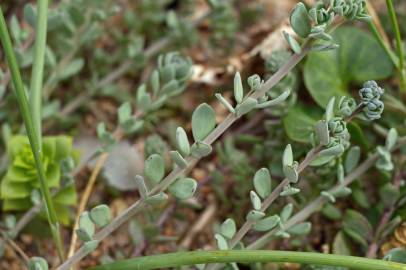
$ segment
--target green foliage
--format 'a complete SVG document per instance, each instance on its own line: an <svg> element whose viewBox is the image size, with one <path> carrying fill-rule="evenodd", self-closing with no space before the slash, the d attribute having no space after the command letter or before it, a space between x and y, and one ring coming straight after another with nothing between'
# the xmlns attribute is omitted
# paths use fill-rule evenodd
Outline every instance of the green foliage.
<svg viewBox="0 0 406 270"><path fill-rule="evenodd" d="M210 18L210 25L213 32L211 39L214 46L225 45L227 49L231 49L235 41L235 37L239 28L239 23L233 5L234 0L207 0L211 7Z"/></svg>
<svg viewBox="0 0 406 270"><path fill-rule="evenodd" d="M299 104L290 109L283 121L286 132L290 139L300 142L304 143L308 143L311 138L310 136L313 131L313 127L317 122L317 121L322 115L321 111L312 109L313 108L303 106Z"/></svg>
<svg viewBox="0 0 406 270"><path fill-rule="evenodd" d="M154 154L152 155L146 159L145 163L144 172L145 176L153 183L156 184L160 182L163 179L165 171L165 163L163 158L158 154Z"/></svg>
<svg viewBox="0 0 406 270"><path fill-rule="evenodd" d="M38 257L31 257L28 263L28 269L31 270L48 270L48 264L44 258Z"/></svg>
<svg viewBox="0 0 406 270"><path fill-rule="evenodd" d="M9 167L1 182L1 198L3 201L3 209L8 211L15 210L21 211L30 208L33 204L32 200L35 192L39 190L39 183L32 153L27 137L18 135L10 138L8 143L7 152L9 160ZM68 159L77 159L78 155L72 148L72 138L65 136L51 136L43 138L43 151L42 160L49 187L62 189L53 199L58 210L58 217L64 224L69 223L70 216L66 206L76 205L76 193L75 188L71 185L66 186L60 181L63 174L61 167L62 163Z"/></svg>
<svg viewBox="0 0 406 270"><path fill-rule="evenodd" d="M181 178L177 180L169 187L169 192L170 192L177 198L181 200L185 200L193 196L194 192L195 192L197 187L197 183L194 179L190 178Z"/></svg>
<svg viewBox="0 0 406 270"><path fill-rule="evenodd" d="M393 68L392 64L373 37L359 29L351 27L343 27L336 30L333 35L334 40L341 45L338 49L330 52L318 53L310 53L304 68L304 80L307 88L314 101L321 106L325 107L329 99L334 95L338 101L343 96L349 93L351 83L361 83L368 80L376 80L386 78L392 74Z"/></svg>
<svg viewBox="0 0 406 270"><path fill-rule="evenodd" d="M209 133L213 130L216 124L215 113L213 109L207 104L203 104L199 105L193 113L192 118L192 128L193 136L195 141L200 141L204 140Z"/></svg>

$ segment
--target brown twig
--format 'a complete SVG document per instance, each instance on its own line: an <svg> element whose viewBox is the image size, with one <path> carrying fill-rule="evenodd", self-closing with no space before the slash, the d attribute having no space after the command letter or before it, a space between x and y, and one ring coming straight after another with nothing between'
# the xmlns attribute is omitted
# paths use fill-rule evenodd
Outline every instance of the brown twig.
<svg viewBox="0 0 406 270"><path fill-rule="evenodd" d="M184 238L180 243L180 247L185 249L189 249L189 248L197 234L204 229L213 217L217 210L217 206L216 204L213 200L200 216L198 219L192 226L186 234Z"/></svg>
<svg viewBox="0 0 406 270"><path fill-rule="evenodd" d="M77 236L75 232L78 228L79 219L81 214L84 210L86 206L91 194L97 178L104 164L108 157L108 152L101 154L91 175L86 185L86 187L82 195L80 203L76 214L75 223L73 227L73 229L68 255L68 259L74 253L77 240Z"/></svg>
<svg viewBox="0 0 406 270"><path fill-rule="evenodd" d="M373 21L376 26L379 33L383 39L386 44L390 47L390 44L389 39L380 21L377 13L375 9L372 4L368 1L367 2L367 8L368 12L371 16Z"/></svg>
<svg viewBox="0 0 406 270"><path fill-rule="evenodd" d="M0 230L1 235L5 242L6 243L22 258L23 262L23 263L26 267L29 261L29 256L19 247L17 243L15 243L13 239L10 238L7 234L7 233L2 230Z"/></svg>

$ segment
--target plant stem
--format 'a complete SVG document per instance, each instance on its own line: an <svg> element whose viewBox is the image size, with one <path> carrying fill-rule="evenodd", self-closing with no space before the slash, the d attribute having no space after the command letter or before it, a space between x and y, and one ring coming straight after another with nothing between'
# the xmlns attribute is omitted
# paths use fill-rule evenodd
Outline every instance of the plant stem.
<svg viewBox="0 0 406 270"><path fill-rule="evenodd" d="M29 99L31 112L32 117L34 126L37 133L38 143L41 151L42 145L41 126L42 116L41 110L42 102L42 88L43 82L44 64L46 44L47 30L48 6L48 0L39 0L37 5L38 13L35 32L34 56L34 60L32 69L30 89L30 95Z"/></svg>
<svg viewBox="0 0 406 270"><path fill-rule="evenodd" d="M387 45L379 33L375 25L372 21L368 21L368 25L371 31L375 38L378 42L389 58L392 62L395 67L398 67L398 62L399 62L397 58L391 50Z"/></svg>
<svg viewBox="0 0 406 270"><path fill-rule="evenodd" d="M284 187L290 183L289 179L285 178L272 192L263 202L261 206L260 212L265 212L276 199L278 198ZM229 242L229 249L233 249L242 239L251 228L255 225L255 221L246 220L242 226L234 236ZM311 162L315 158L322 148L323 147L319 146L310 151L306 157L299 165L297 169L298 173L302 172ZM216 269L218 265L214 264L212 265L207 265L205 269L210 270Z"/></svg>
<svg viewBox="0 0 406 270"><path fill-rule="evenodd" d="M285 230L299 223L304 221L309 218L311 214L321 210L323 206L328 200L322 196L319 196L311 202L305 207L292 217L284 224ZM342 184L339 184L332 188L327 192L332 193L337 191L343 187L348 186L362 175L375 164L375 162L379 159L379 155L375 153L357 167L356 169L346 176ZM246 249L257 249L262 248L269 242L272 237L279 229L274 229L265 234L261 237L249 245ZM403 137L398 140L397 146L391 151L393 151L406 144L406 137Z"/></svg>
<svg viewBox="0 0 406 270"><path fill-rule="evenodd" d="M396 13L392 0L386 0L388 11L392 26L393 31L394 31L396 43L396 48L398 59L398 70L401 82L400 85L401 92L406 92L406 81L404 69L404 57L403 46L400 32Z"/></svg>
<svg viewBox="0 0 406 270"><path fill-rule="evenodd" d="M295 54L270 78L262 85L261 89L251 94L250 97L257 98L263 96L285 76L306 56L309 50L308 46L304 46L300 54ZM146 205L143 199L140 199L124 211L109 224L94 235L93 240L101 241L127 221ZM190 167L199 160L190 156L185 159L189 166L183 169L177 167L170 173L156 186L148 193L148 197L164 191L179 177L187 172ZM230 113L203 141L205 143L210 145L222 135L235 121L239 119L235 114ZM68 270L72 265L80 260L87 255L86 248L82 246L74 255L57 268L57 270Z"/></svg>
<svg viewBox="0 0 406 270"><path fill-rule="evenodd" d="M6 24L2 9L0 8L0 37L4 50L5 54L10 70L18 103L27 132L27 134L30 144L32 150L40 184L41 192L46 205L46 209L48 220L55 243L60 257L62 260L63 256L62 241L59 232L59 225L58 221L51 198L50 192L46 181L45 174L41 158L41 153L38 136L30 112L27 96L26 96L23 84L11 41Z"/></svg>
<svg viewBox="0 0 406 270"><path fill-rule="evenodd" d="M172 253L160 255L155 255L136 258L119 261L91 268L91 270L116 270L139 269L157 269L190 265L210 263L229 263L233 262L244 263L264 263L271 262L280 263L287 262L296 263L335 266L361 270L406 270L406 265L388 261L349 256L306 252L280 251L258 250L229 250L225 251L205 251L183 252Z"/></svg>

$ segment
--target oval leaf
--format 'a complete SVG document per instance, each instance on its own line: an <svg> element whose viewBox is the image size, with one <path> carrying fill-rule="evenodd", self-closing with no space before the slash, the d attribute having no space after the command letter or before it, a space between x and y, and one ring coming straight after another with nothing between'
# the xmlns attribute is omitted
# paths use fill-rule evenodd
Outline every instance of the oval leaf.
<svg viewBox="0 0 406 270"><path fill-rule="evenodd" d="M174 195L177 199L183 200L187 199L193 196L195 191L197 187L197 183L194 179L190 178L181 178L177 180L169 187L169 189L170 193Z"/></svg>
<svg viewBox="0 0 406 270"><path fill-rule="evenodd" d="M214 128L216 124L215 115L215 113L211 106L205 103L203 103L197 107L193 113L192 118L192 130L193 136L195 141L200 141L204 140L207 136Z"/></svg>
<svg viewBox="0 0 406 270"><path fill-rule="evenodd" d="M163 179L165 171L165 163L163 158L158 154L152 154L145 162L144 169L144 173L147 178L151 181L156 184L160 182Z"/></svg>
<svg viewBox="0 0 406 270"><path fill-rule="evenodd" d="M291 26L295 32L295 33L299 35L300 37L305 38L310 34L311 30L311 23L307 10L305 6L302 2L299 2L293 10L290 16L290 22Z"/></svg>

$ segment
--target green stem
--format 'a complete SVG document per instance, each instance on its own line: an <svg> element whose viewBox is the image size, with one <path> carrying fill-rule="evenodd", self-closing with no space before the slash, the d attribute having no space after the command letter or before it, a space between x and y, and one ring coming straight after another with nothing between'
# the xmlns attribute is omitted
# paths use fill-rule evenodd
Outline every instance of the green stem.
<svg viewBox="0 0 406 270"><path fill-rule="evenodd" d="M368 20L368 25L371 31L375 38L383 49L389 58L392 62L395 67L397 67L399 62L397 58L391 50L387 45L379 33L379 32L376 27L372 20L370 20L369 22Z"/></svg>
<svg viewBox="0 0 406 270"><path fill-rule="evenodd" d="M396 43L396 47L398 58L398 69L400 77L401 83L401 87L400 87L402 92L406 92L406 80L404 70L404 57L403 46L400 32L396 13L393 4L392 0L386 0L387 7L391 22L393 31L394 31Z"/></svg>
<svg viewBox="0 0 406 270"><path fill-rule="evenodd" d="M41 158L41 149L39 143L38 134L36 131L30 112L28 101L17 62L8 30L6 24L2 9L0 8L0 39L2 43L11 74L15 92L27 133L30 144L32 150L40 184L42 195L45 202L47 215L53 236L57 246L61 246L61 239L59 235L59 230L57 234L55 229L59 229L58 221L51 198L50 192L47 184L44 170ZM62 255L63 251L58 249L59 254Z"/></svg>
<svg viewBox="0 0 406 270"><path fill-rule="evenodd" d="M33 121L37 134L38 144L41 150L41 129L42 131L41 124L42 116L41 112L42 100L42 87L43 83L44 63L46 46L47 28L48 6L48 0L39 0L37 8L38 8L38 13L36 27L36 33L34 49L34 60L32 69L30 89L30 97L29 97L31 113Z"/></svg>
<svg viewBox="0 0 406 270"><path fill-rule="evenodd" d="M402 264L388 261L349 256L304 252L282 251L256 250L229 250L225 251L205 251L183 252L148 256L119 261L91 268L91 270L119 270L142 269L153 269L173 267L177 267L187 265L203 264L210 263L230 263L234 262L243 263L266 263L270 262L281 263L285 262L305 264L310 264L331 266L346 267L351 269L366 270L406 270L406 264Z"/></svg>

